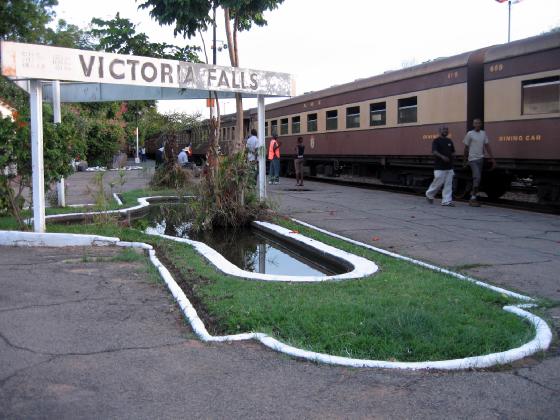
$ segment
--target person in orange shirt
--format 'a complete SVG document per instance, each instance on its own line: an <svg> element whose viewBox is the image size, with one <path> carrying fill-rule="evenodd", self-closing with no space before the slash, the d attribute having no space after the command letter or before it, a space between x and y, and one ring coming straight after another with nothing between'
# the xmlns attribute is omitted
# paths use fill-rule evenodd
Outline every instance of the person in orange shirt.
<svg viewBox="0 0 560 420"><path fill-rule="evenodd" d="M279 184L280 162L280 145L277 134L274 134L269 144L268 157L269 162L270 160L269 179L269 184Z"/></svg>

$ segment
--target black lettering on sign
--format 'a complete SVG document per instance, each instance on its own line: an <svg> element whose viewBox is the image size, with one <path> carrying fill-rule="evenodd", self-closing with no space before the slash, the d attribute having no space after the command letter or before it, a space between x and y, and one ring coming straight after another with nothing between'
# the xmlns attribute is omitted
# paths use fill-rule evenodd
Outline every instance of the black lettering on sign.
<svg viewBox="0 0 560 420"><path fill-rule="evenodd" d="M124 66L124 60L116 59L112 61L109 66L109 71L111 75L114 79L124 79L124 72L120 73L116 73L114 68L116 64L119 64Z"/></svg>
<svg viewBox="0 0 560 420"><path fill-rule="evenodd" d="M136 80L136 67L139 62L138 60L127 60L127 64L131 65L131 76L132 80Z"/></svg>
<svg viewBox="0 0 560 420"><path fill-rule="evenodd" d="M223 70L222 70L220 75L218 83L218 87L223 86L230 87L226 72Z"/></svg>
<svg viewBox="0 0 560 420"><path fill-rule="evenodd" d="M245 73L243 72L241 72L241 85L242 89L247 89L247 87L245 83Z"/></svg>
<svg viewBox="0 0 560 420"><path fill-rule="evenodd" d="M98 57L99 64L98 75L99 73L99 78L103 78L104 76L103 62L104 58L104 57L99 56L101 57Z"/></svg>
<svg viewBox="0 0 560 420"><path fill-rule="evenodd" d="M251 73L250 78L251 82L250 87L253 91L254 90L258 89L257 73Z"/></svg>
<svg viewBox="0 0 560 420"><path fill-rule="evenodd" d="M165 84L165 79L167 75L169 82L169 83L173 83L172 72L172 68L170 64L162 63L161 66L161 82Z"/></svg>
<svg viewBox="0 0 560 420"><path fill-rule="evenodd" d="M157 76L157 70L154 64L150 63L151 62L147 62L142 65L141 70L141 75L144 80L148 82L150 82L154 81ZM149 77L146 70L148 68L152 69L151 70L152 73Z"/></svg>
<svg viewBox="0 0 560 420"><path fill-rule="evenodd" d="M83 72L86 77L90 77L95 59L95 57L90 55L89 60L89 64L86 64L85 61L84 56L80 53L79 57Z"/></svg>
<svg viewBox="0 0 560 420"><path fill-rule="evenodd" d="M240 88L241 86L237 83L236 82L236 75L235 71L232 71L232 88Z"/></svg>

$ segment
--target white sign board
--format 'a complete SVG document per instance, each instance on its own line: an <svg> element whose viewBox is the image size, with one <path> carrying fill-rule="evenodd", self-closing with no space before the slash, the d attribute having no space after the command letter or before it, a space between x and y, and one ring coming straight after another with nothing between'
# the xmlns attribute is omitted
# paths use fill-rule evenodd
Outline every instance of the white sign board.
<svg viewBox="0 0 560 420"><path fill-rule="evenodd" d="M186 89L247 93L254 95L277 96L294 96L295 87L291 75L284 73L201 64L162 59L47 46L2 41L1 46L1 74L11 78L71 81Z"/></svg>

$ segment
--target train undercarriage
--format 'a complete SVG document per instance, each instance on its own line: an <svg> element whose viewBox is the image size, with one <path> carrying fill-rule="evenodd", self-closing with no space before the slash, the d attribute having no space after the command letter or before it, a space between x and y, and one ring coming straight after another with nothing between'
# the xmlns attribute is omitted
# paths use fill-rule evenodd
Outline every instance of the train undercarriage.
<svg viewBox="0 0 560 420"><path fill-rule="evenodd" d="M424 156L410 157L392 157L346 157L339 159L324 157L313 157L305 159L304 172L306 177L336 180L353 183L402 187L418 192L425 191L433 179L433 160ZM497 159L497 166L492 170L488 161L485 165L480 190L491 199L497 199L512 191L519 191L536 196L535 201L548 205L560 205L560 175L560 162L547 161L521 162L511 159ZM461 199L469 195L472 185L470 168L462 166L461 160L455 164L454 196ZM281 174L288 176L294 176L293 159L283 158L281 162Z"/></svg>

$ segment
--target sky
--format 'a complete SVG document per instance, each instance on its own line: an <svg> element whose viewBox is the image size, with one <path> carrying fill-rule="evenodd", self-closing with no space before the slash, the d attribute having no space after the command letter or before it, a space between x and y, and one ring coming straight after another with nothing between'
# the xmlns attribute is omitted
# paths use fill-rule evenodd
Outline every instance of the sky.
<svg viewBox="0 0 560 420"><path fill-rule="evenodd" d="M449 56L491 45L507 43L508 17L508 5L493 0L285 0L277 9L265 14L268 24L239 34L239 58L241 67L290 73L295 76L297 94L318 90L437 58ZM94 12L80 0L60 0L55 10L58 17L81 27L87 27L93 17L112 19L117 12L137 25L137 31L146 33L152 41L181 45L202 45L200 38L184 39L181 35L174 39L172 26L161 26L150 18L147 10L137 10L138 3L133 0L96 0ZM523 0L511 6L511 41L540 34L560 25L560 0ZM159 112L198 112L207 117L208 111L203 100L184 101L158 101ZM235 112L234 100L221 101L222 113ZM226 41L223 25L223 17L219 15L217 40ZM218 65L229 65L228 51L218 52ZM245 109L256 106L256 101L246 99L243 104ZM211 42L211 31L204 36L208 46Z"/></svg>

